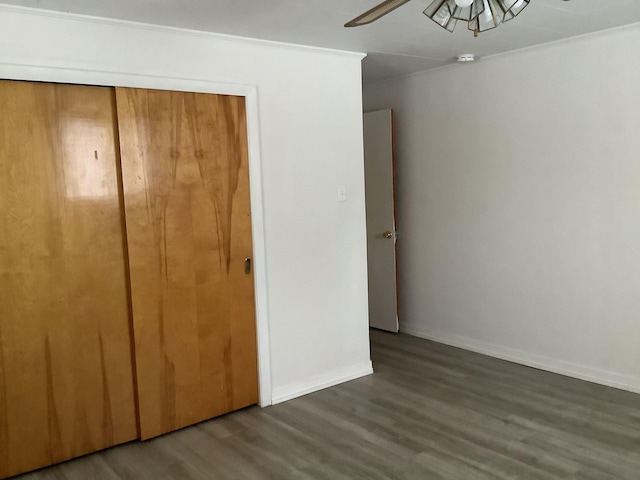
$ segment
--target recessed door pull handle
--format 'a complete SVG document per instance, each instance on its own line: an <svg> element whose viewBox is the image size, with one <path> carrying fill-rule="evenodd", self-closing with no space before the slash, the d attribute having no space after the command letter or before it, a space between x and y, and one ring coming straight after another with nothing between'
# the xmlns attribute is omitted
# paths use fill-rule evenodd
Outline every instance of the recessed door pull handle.
<svg viewBox="0 0 640 480"><path fill-rule="evenodd" d="M245 258L245 274L247 274L247 275L251 274L251 258Z"/></svg>

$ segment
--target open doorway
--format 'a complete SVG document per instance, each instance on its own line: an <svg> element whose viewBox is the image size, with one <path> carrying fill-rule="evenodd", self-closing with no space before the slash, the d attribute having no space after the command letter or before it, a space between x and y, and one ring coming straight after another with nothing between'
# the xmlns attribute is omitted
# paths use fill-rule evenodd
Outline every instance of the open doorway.
<svg viewBox="0 0 640 480"><path fill-rule="evenodd" d="M398 333L399 327L397 280L397 244L393 133L393 111L388 109L364 114L365 195L366 203L369 305L369 323L371 327Z"/></svg>

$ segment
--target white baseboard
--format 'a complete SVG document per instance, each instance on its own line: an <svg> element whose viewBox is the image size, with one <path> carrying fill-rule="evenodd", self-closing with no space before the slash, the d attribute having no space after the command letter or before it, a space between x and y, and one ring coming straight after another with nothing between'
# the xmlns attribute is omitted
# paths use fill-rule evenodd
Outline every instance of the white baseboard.
<svg viewBox="0 0 640 480"><path fill-rule="evenodd" d="M300 383L283 387L273 389L272 400L272 404L277 404L330 387L374 373L371 361L364 363L331 372Z"/></svg>
<svg viewBox="0 0 640 480"><path fill-rule="evenodd" d="M440 343L483 354L515 363L583 380L640 394L640 378L623 375L612 372L597 369L538 355L461 336L437 333L412 324L402 323L400 332Z"/></svg>

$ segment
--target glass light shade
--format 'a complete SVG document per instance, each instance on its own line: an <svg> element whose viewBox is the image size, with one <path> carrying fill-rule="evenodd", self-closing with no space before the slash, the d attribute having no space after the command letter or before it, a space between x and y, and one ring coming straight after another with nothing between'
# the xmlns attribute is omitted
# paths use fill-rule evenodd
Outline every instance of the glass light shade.
<svg viewBox="0 0 640 480"><path fill-rule="evenodd" d="M485 6L482 0L475 0L467 7L462 7L455 5L455 8L452 14L454 18L467 22L471 21L479 15L485 11Z"/></svg>
<svg viewBox="0 0 640 480"><path fill-rule="evenodd" d="M504 16L504 21L510 20L514 18L528 6L531 0L516 0L504 1L502 2L508 4L504 6L507 6Z"/></svg>
<svg viewBox="0 0 640 480"><path fill-rule="evenodd" d="M458 20L468 22L468 28L477 34L496 27L501 23L513 19L529 4L531 0L474 0L470 3L459 0L435 0L424 10L424 14L442 27L451 32L453 31Z"/></svg>
<svg viewBox="0 0 640 480"><path fill-rule="evenodd" d="M452 33L458 21L459 20L453 17L453 13L457 7L454 0L435 0L425 9L423 13L439 25Z"/></svg>
<svg viewBox="0 0 640 480"><path fill-rule="evenodd" d="M468 29L473 31L477 34L497 27L503 20L504 16L504 12L498 3L502 0L481 0L484 4L484 8L483 12L468 23Z"/></svg>

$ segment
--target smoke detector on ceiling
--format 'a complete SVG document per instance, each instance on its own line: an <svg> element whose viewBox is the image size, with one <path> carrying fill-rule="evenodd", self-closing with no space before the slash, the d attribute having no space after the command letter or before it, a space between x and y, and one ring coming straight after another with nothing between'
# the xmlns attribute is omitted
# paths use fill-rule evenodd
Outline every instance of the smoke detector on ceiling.
<svg viewBox="0 0 640 480"><path fill-rule="evenodd" d="M459 54L457 58L457 62L460 63L467 63L474 62L475 60L475 55L473 54Z"/></svg>

